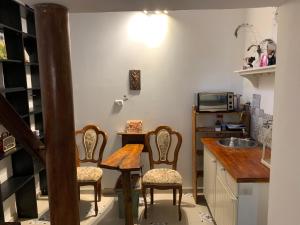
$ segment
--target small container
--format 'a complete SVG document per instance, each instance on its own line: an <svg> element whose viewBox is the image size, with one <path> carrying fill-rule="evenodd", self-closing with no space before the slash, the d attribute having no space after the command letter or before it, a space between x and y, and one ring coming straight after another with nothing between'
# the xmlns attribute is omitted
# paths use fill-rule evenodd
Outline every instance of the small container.
<svg viewBox="0 0 300 225"><path fill-rule="evenodd" d="M268 66L268 56L265 54L263 54L260 59L260 67L263 67Z"/></svg>
<svg viewBox="0 0 300 225"><path fill-rule="evenodd" d="M219 120L217 120L215 124L215 131L220 132L221 130L221 121Z"/></svg>

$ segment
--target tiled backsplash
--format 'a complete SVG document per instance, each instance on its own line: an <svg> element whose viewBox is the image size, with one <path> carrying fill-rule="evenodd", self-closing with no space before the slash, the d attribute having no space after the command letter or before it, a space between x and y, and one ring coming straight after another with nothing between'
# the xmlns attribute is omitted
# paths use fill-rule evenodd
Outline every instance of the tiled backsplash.
<svg viewBox="0 0 300 225"><path fill-rule="evenodd" d="M263 109L260 108L261 99L261 95L255 94L253 94L253 97L251 106L250 110L251 118L251 126L250 133L251 137L258 141L258 142L263 143L265 137L268 132L269 134L269 130L264 127L264 123L271 120L272 122L273 118L273 115L267 114L265 113Z"/></svg>

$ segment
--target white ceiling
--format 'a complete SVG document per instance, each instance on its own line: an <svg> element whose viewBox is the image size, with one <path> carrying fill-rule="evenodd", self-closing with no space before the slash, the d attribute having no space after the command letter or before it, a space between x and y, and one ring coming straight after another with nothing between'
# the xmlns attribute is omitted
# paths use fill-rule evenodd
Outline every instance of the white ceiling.
<svg viewBox="0 0 300 225"><path fill-rule="evenodd" d="M122 11L140 11L145 9L150 10L154 10L158 9L163 10L165 9L170 10L181 10L204 9L218 9L241 8L251 8L258 7L277 6L283 3L286 0L23 0L26 4L33 5L39 3L55 3L63 5L69 8L70 12L106 12L113 11L111 12Z"/></svg>

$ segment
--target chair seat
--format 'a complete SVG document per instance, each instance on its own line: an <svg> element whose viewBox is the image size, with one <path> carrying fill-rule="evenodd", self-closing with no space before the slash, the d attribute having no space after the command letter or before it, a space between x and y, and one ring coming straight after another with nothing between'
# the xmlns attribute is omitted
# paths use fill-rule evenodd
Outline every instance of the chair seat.
<svg viewBox="0 0 300 225"><path fill-rule="evenodd" d="M77 179L79 182L82 181L86 182L87 181L98 181L102 176L103 172L101 168L95 167L77 167Z"/></svg>
<svg viewBox="0 0 300 225"><path fill-rule="evenodd" d="M143 184L156 185L182 185L182 178L180 174L175 170L164 168L159 168L155 169L152 169L146 172L144 176L143 177L143 181L142 179Z"/></svg>

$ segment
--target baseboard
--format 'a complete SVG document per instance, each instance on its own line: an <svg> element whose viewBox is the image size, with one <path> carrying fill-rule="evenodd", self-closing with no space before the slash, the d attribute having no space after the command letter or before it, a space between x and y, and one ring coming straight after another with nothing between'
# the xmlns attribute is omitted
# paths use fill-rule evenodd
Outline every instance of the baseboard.
<svg viewBox="0 0 300 225"><path fill-rule="evenodd" d="M94 193L93 187L85 186L80 188L82 189L80 190L81 194L87 194ZM115 193L115 189L113 188L103 188L102 190L102 194L105 195L114 195ZM192 193L193 189L190 187L183 187L183 193L186 194ZM171 191L169 190L155 190L156 193L168 193ZM37 198L40 199L47 196L42 195L40 191L38 192L37 193ZM198 193L202 193L203 189L198 189Z"/></svg>
<svg viewBox="0 0 300 225"><path fill-rule="evenodd" d="M115 189L113 188L104 188L103 190L102 188L102 193L105 195L110 195L115 194ZM185 194L192 193L192 188L190 187L183 187L183 193ZM156 193L168 193L171 191L169 190L155 190ZM81 189L81 193L84 193L85 191L89 191L88 192L92 190L93 189L87 190L85 190Z"/></svg>

